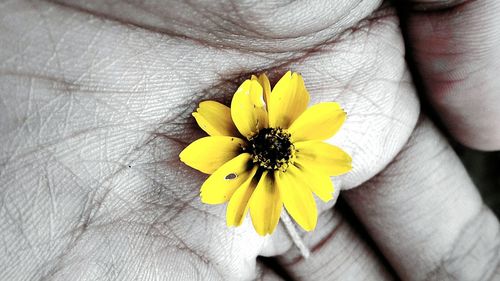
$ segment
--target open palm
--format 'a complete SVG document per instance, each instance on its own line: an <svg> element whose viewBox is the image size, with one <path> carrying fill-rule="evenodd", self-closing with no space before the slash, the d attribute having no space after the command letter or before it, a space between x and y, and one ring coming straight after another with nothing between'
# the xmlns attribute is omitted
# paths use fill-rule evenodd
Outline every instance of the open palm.
<svg viewBox="0 0 500 281"><path fill-rule="evenodd" d="M400 277L408 279L484 279L498 273L498 222L482 202L451 149L430 122L420 114L418 99L405 62L405 49L395 9L378 1L333 1L321 3L238 3L230 1L219 3L151 3L92 4L15 1L2 1L0 12L0 184L1 280L243 280L252 279L277 280L281 278L255 259L259 256L276 256L290 276L307 280L379 280ZM190 115L201 100L212 99L227 103L240 82L256 73L267 72L273 83L289 69L302 73L313 103L337 100L348 113L348 120L331 142L343 147L353 158L353 172L333 179L337 190L360 187L346 192L346 200L376 243L369 242L333 205L318 202L320 213L316 230L303 236L312 253L311 259L302 260L281 225L272 236L259 237L248 220L239 228L226 228L224 205L208 206L199 201L199 188L205 177L180 163L178 154L188 143L203 135ZM492 150L499 143L495 136L476 142ZM452 133L463 135L458 129L451 128Z"/></svg>

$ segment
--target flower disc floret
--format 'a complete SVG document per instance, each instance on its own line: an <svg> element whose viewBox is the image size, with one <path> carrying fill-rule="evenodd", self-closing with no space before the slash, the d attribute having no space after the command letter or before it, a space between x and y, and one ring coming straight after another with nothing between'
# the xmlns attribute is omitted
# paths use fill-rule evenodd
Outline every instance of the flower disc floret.
<svg viewBox="0 0 500 281"><path fill-rule="evenodd" d="M260 130L257 134L249 139L249 144L247 148L248 152L252 155L252 160L261 167L268 170L277 170L286 171L287 167L292 163L295 153L295 149L293 144L290 139L291 135L282 128L265 128Z"/></svg>

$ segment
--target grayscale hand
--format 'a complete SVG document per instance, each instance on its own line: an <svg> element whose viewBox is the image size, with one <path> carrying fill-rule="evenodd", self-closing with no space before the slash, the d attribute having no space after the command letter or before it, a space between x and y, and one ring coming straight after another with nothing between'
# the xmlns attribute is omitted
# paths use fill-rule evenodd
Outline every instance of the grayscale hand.
<svg viewBox="0 0 500 281"><path fill-rule="evenodd" d="M377 0L352 1L155 1L31 1L13 0L0 2L0 280L282 280L269 267L255 259L259 256L276 257L288 274L298 280L492 280L500 278L500 240L498 220L484 204L464 169L444 137L420 110L419 100L405 60L405 47L395 7ZM199 199L199 188L206 176L180 163L177 155L187 144L202 135L190 114L201 100L212 99L228 102L240 82L258 72L267 72L273 82L289 69L302 73L313 102L338 101L347 111L348 119L333 141L353 156L353 172L333 179L347 203L368 233L370 239L331 203L318 205L321 212L316 230L303 236L312 253L310 259L302 259L281 225L272 236L260 237L254 231L248 218L240 228L225 227L225 205L203 205ZM500 85L495 74L500 65L500 1L420 1L402 21L429 99L452 135L458 140L472 147L490 150L500 149Z"/></svg>

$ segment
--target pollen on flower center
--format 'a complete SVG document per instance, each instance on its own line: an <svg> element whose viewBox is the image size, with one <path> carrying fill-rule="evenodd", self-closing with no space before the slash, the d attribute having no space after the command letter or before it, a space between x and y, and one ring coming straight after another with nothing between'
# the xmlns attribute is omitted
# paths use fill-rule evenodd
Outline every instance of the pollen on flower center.
<svg viewBox="0 0 500 281"><path fill-rule="evenodd" d="M285 171L293 159L294 158L295 150L294 146L290 140L290 134L280 128L263 128L256 135L249 139L249 145L247 148L248 152L252 154L253 162L268 170L280 170Z"/></svg>

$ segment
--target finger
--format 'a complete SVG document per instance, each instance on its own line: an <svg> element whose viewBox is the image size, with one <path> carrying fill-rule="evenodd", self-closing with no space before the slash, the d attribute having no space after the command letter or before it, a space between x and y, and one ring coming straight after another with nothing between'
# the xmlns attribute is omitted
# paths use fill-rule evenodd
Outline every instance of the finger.
<svg viewBox="0 0 500 281"><path fill-rule="evenodd" d="M444 139L427 120L422 120L406 146L393 163L375 178L359 188L345 193L346 199L375 241L401 278L409 280L446 280L450 279L469 280L485 280L492 274L500 261L499 253L500 237L498 221L489 209L484 206L478 193L459 160Z"/></svg>
<svg viewBox="0 0 500 281"><path fill-rule="evenodd" d="M362 234L350 223L345 215L337 210L323 213L316 232L304 236L306 245L311 249L311 254L309 258L303 259L296 248L292 248L278 258L281 264L291 277L297 280L351 280L392 280L394 277L377 252L367 242Z"/></svg>
<svg viewBox="0 0 500 281"><path fill-rule="evenodd" d="M475 148L487 150L496 150L500 148L500 81L497 77L498 70L500 66L500 2L495 0L478 1L466 0L457 0L453 1L445 0L410 1L406 0L401 3L413 3L413 10L409 12L406 24L411 49L430 101L453 136L464 144Z"/></svg>

